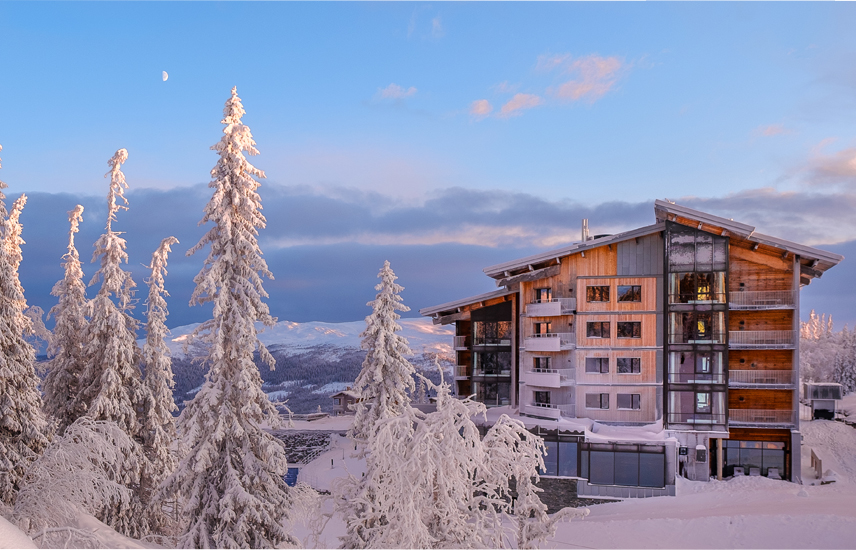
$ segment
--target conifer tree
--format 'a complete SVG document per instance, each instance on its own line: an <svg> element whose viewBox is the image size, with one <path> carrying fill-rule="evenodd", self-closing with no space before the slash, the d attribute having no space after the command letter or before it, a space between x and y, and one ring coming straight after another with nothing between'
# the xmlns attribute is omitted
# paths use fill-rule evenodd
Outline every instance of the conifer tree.
<svg viewBox="0 0 856 550"><path fill-rule="evenodd" d="M142 473L147 467L142 445L139 412L145 402L145 393L139 366L141 354L134 334L139 323L131 316L134 283L130 273L121 269L121 262L127 262L126 242L112 226L118 211L127 208L123 190L128 187L120 167L127 159L127 150L119 149L108 162L110 183L107 199L108 211L106 231L96 242L92 261L100 260L100 267L90 282L90 287L101 280L100 292L86 305L89 321L85 334L84 355L84 368L80 376L78 396L73 406L84 411L83 415L91 420L114 422L134 443L132 448L136 458L125 463L137 465L118 472L116 481L127 486L135 497L130 503L124 500L105 503L104 509L95 517L126 535L138 538L148 531L147 517L140 496L140 485ZM117 204L117 198L122 199L124 205Z"/></svg>
<svg viewBox="0 0 856 550"><path fill-rule="evenodd" d="M63 256L65 277L54 285L51 294L58 297L58 302L48 313L55 318L55 326L48 354L52 357L48 366L48 372L43 385L45 410L58 422L58 432L61 436L65 429L85 412L76 398L79 390L79 379L84 368L83 355L84 336L88 323L85 315L86 305L86 294L80 258L74 242L74 236L79 230L79 224L82 220L83 206L77 205L69 214L70 227L67 253Z"/></svg>
<svg viewBox="0 0 856 550"><path fill-rule="evenodd" d="M375 299L367 304L374 309L366 319L366 328L361 335L362 339L361 347L368 351L361 370L355 381L354 389L360 396L351 435L357 442L366 442L378 420L399 416L410 407L409 392L415 392L413 377L415 370L405 356L413 354L406 339L395 333L403 329L397 322L400 316L396 311L405 312L411 310L403 302L399 294L405 288L395 282L396 278L388 260L377 275L382 281L374 287L378 292Z"/></svg>
<svg viewBox="0 0 856 550"><path fill-rule="evenodd" d="M169 330L165 325L168 312L164 295L169 295L164 286L168 254L171 250L171 245L179 243L175 237L164 238L152 257L151 274L147 281L149 288L147 307L146 340L143 350L143 361L145 372L144 384L146 401L144 406L141 432L144 449L148 460L148 469L143 475L141 492L144 503L151 504L151 492L157 488L166 476L174 470L177 462L172 446L175 438L175 423L172 413L178 410L173 397L174 382L169 349L164 340ZM156 503L151 512L152 523L158 524L162 518Z"/></svg>
<svg viewBox="0 0 856 550"><path fill-rule="evenodd" d="M249 127L240 121L245 112L234 87L224 109L224 136L212 147L219 155L209 186L215 190L204 210L202 221L215 224L187 254L191 255L209 245L209 253L195 281L191 304L213 303L213 318L199 326L194 335L209 344L208 369L203 386L179 417L179 431L188 452L160 489L164 495L178 494L183 501L183 514L190 520L179 543L180 547L272 547L297 544L297 540L284 529L283 522L291 517L294 498L283 479L288 467L282 445L261 428L264 421L275 427L279 422L278 412L262 390L262 379L253 359L254 350L273 368L273 358L257 338L256 321L271 327L275 322L262 298L269 296L262 287L262 277L272 278L257 242L258 228L265 228L256 178L264 178L264 173L250 164L244 154L258 155Z"/></svg>
<svg viewBox="0 0 856 550"><path fill-rule="evenodd" d="M15 201L8 218L2 190L8 186L0 180L0 224L2 231L0 246L0 502L9 505L13 503L28 465L43 452L49 441L49 428L42 411L41 395L38 388L39 380L34 370L35 352L24 336L31 332L32 322L24 313L26 301L18 276L18 270L21 260L21 225L18 219L26 201L25 194Z"/></svg>

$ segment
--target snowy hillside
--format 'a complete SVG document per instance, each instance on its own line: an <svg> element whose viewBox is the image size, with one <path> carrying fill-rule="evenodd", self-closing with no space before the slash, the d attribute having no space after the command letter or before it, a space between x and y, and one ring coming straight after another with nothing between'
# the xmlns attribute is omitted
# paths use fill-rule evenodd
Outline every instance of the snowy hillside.
<svg viewBox="0 0 856 550"><path fill-rule="evenodd" d="M338 323L280 321L276 326L264 331L260 337L276 359L276 367L273 371L263 364L258 364L264 383L264 390L273 401L286 401L294 413L308 413L317 411L318 407L327 412L332 411L333 402L329 395L351 386L360 370L365 354L360 348L360 334L365 328L365 321ZM409 359L420 372L436 381L440 378L433 365L435 354L439 356L446 375L450 375L454 359L452 344L453 330L448 327L434 325L429 318L400 319L401 333L408 340L414 353ZM174 390L175 401L180 406L200 390L204 379L205 366L192 359L205 355L205 350L194 344L185 352L184 346L190 333L199 325L193 324L172 329L167 341L172 352L176 386Z"/></svg>

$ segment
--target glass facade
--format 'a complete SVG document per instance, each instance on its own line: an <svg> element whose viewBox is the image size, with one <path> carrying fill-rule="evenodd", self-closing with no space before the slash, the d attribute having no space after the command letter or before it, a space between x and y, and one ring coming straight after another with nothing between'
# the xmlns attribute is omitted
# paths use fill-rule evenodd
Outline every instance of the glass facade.
<svg viewBox="0 0 856 550"><path fill-rule="evenodd" d="M784 442L754 441L724 440L723 476L732 476L734 472L734 466L743 466L745 475L750 475L750 468L759 468L761 476L767 476L770 468L776 468L781 477L786 478L787 449Z"/></svg>

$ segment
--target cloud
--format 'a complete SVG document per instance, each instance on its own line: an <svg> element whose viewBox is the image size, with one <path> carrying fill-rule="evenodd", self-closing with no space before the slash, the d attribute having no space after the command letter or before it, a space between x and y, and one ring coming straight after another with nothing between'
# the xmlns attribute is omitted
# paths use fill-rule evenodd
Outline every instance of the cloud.
<svg viewBox="0 0 856 550"><path fill-rule="evenodd" d="M550 71L560 68L562 73L570 74L575 77L547 90L553 95L563 100L572 101L585 100L589 102L597 101L612 89L618 80L625 66L622 60L617 57L602 57L595 54L577 58L566 55L540 58L535 67Z"/></svg>
<svg viewBox="0 0 856 550"><path fill-rule="evenodd" d="M806 178L809 184L816 185L843 184L848 187L856 189L856 147L843 149L831 154L818 153L808 161L806 168Z"/></svg>
<svg viewBox="0 0 856 550"><path fill-rule="evenodd" d="M471 116L478 118L483 118L489 115L493 110L493 108L489 101L485 99L481 99L472 102L469 111Z"/></svg>
<svg viewBox="0 0 856 550"><path fill-rule="evenodd" d="M378 96L383 99L389 99L400 100L414 95L417 93L417 89L412 86L406 89L394 83L390 83L386 88L378 89Z"/></svg>
<svg viewBox="0 0 856 550"><path fill-rule="evenodd" d="M519 84L511 84L507 81L503 81L490 87L490 90L495 93L506 94L516 93L519 90L520 86Z"/></svg>
<svg viewBox="0 0 856 550"><path fill-rule="evenodd" d="M517 93L508 102L501 107L499 116L505 117L514 116L521 114L520 111L537 107L543 103L542 97L532 94Z"/></svg>
<svg viewBox="0 0 856 550"><path fill-rule="evenodd" d="M759 135L767 137L779 135L792 134L794 133L794 131L785 127L783 124L773 124L771 125L761 126L756 129L755 133Z"/></svg>
<svg viewBox="0 0 856 550"><path fill-rule="evenodd" d="M440 16L435 16L431 21L431 36L436 39L437 38L441 38L445 33L441 20Z"/></svg>

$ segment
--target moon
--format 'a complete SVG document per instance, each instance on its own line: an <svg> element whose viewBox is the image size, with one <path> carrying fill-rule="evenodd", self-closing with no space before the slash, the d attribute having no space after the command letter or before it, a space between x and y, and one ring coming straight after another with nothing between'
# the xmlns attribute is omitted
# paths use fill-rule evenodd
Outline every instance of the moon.
<svg viewBox="0 0 856 550"><path fill-rule="evenodd" d="M168 80L168 76L169 76L167 72L165 71L163 71L162 74L162 79L164 82Z"/></svg>

